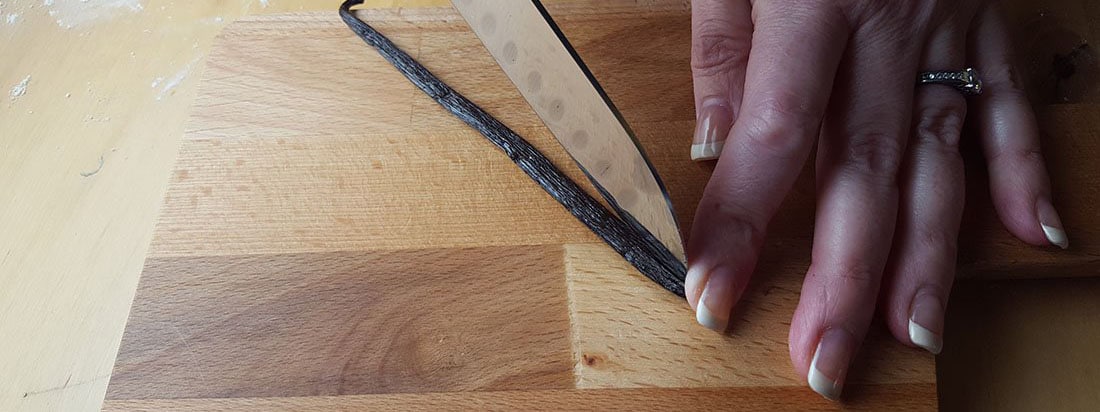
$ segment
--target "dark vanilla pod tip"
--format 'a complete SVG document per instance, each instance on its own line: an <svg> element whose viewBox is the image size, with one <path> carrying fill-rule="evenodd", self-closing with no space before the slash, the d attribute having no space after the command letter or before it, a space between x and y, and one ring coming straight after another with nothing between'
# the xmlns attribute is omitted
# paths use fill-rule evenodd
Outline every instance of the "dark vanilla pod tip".
<svg viewBox="0 0 1100 412"><path fill-rule="evenodd" d="M686 268L659 240L628 213L620 208L614 213L606 208L561 171L543 154L505 125L447 85L380 33L354 15L350 7L363 3L363 0L347 0L339 7L340 16L350 29L388 61L411 82L444 108L481 134L509 157L516 165L574 216L644 275L667 290L681 297L685 297L684 284ZM597 181L589 179L612 206L618 204Z"/></svg>

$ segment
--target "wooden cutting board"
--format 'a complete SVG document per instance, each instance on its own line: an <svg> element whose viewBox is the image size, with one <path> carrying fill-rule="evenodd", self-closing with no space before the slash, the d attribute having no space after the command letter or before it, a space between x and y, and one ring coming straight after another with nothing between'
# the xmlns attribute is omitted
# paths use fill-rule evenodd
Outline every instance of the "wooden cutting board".
<svg viewBox="0 0 1100 412"><path fill-rule="evenodd" d="M253 16L229 25L211 52L147 260L107 394L108 408L295 410L313 407L428 409L451 405L480 409L621 408L708 409L734 407L798 410L837 407L810 391L789 365L786 337L809 253L813 208L813 182L801 179L774 225L760 268L726 336L698 327L686 303L649 282L578 223L482 137L442 110L345 28L334 13ZM690 31L686 1L571 3L550 8L553 15L632 126L669 189L681 222L690 222L711 166L690 163L688 149L694 120L688 50ZM440 77L533 142L576 179L584 179L455 11L445 8L370 11L362 15ZM934 357L901 345L876 324L848 381L846 406L870 409L935 409L936 403ZM1089 256L1057 256L1012 241L992 218L970 218L962 262L968 273L998 272L1007 260L1028 269L1085 264ZM1085 210L1071 207L1062 211L1071 230ZM1086 188L1073 201L1095 201L1096 188ZM1090 241L1096 233L1076 231Z"/></svg>

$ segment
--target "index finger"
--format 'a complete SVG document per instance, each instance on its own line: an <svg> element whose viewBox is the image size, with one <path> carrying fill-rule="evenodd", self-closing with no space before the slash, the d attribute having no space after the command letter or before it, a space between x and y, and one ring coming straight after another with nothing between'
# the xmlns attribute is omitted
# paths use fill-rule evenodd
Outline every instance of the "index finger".
<svg viewBox="0 0 1100 412"><path fill-rule="evenodd" d="M722 330L726 328L733 305L740 297L754 268L767 225L800 172L817 136L836 72L849 32L846 18L831 7L818 7L800 2L780 6L772 2L756 2L753 10L754 28L741 110L698 207L688 247L689 270L686 283L688 302L696 311L698 321L709 328Z"/></svg>

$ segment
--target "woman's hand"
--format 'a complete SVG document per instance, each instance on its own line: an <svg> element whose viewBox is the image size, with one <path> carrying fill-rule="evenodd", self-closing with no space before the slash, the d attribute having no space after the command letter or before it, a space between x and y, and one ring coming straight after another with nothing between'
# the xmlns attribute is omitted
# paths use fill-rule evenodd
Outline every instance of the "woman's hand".
<svg viewBox="0 0 1100 412"><path fill-rule="evenodd" d="M700 324L723 331L754 269L769 222L816 145L817 208L812 257L790 331L789 348L793 365L815 391L829 398L839 397L848 367L868 329L877 302L896 339L938 353L942 344L944 311L954 275L958 234L964 199L963 163L957 148L965 116L979 123L980 137L988 163L992 196L1001 220L1014 235L1029 244L1067 246L1067 239L1052 203L1048 179L1040 152L1036 122L1012 65L1011 47L1003 22L992 4L982 0L769 0L694 0L692 60L698 125L691 155L697 159L720 157L698 209L688 247L687 296ZM974 66L985 81L984 94L967 100L959 91L940 85L915 86L919 70L960 70Z"/></svg>

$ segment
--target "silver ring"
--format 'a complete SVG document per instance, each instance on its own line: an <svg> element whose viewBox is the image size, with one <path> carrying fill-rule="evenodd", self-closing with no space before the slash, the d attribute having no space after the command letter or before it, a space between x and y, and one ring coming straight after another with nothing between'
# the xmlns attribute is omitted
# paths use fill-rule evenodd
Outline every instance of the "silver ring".
<svg viewBox="0 0 1100 412"><path fill-rule="evenodd" d="M961 71L931 71L921 72L918 77L918 84L940 84L949 86L954 88L967 96L975 96L981 94L983 86L977 72L972 68L967 68Z"/></svg>

